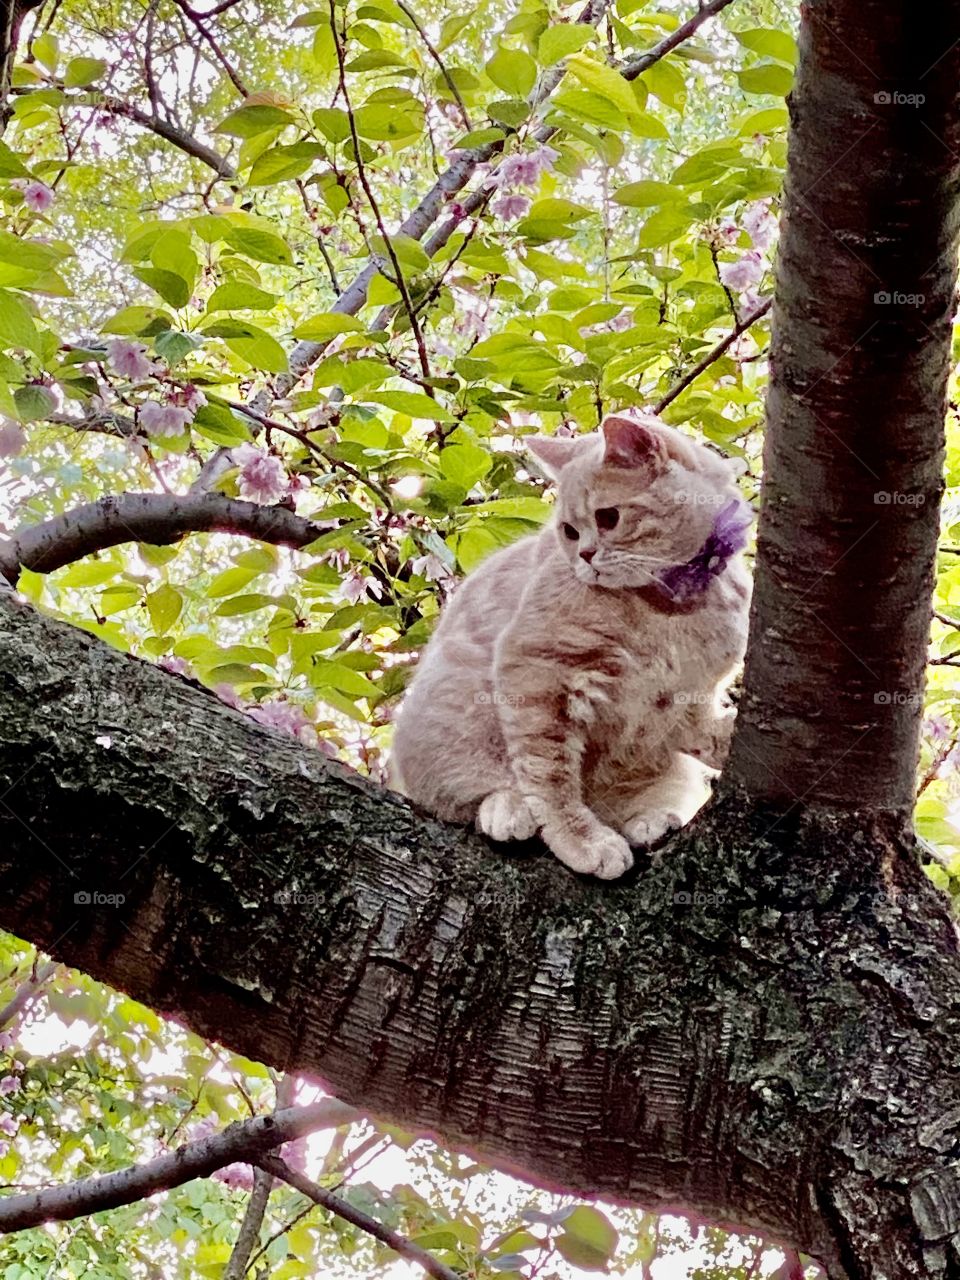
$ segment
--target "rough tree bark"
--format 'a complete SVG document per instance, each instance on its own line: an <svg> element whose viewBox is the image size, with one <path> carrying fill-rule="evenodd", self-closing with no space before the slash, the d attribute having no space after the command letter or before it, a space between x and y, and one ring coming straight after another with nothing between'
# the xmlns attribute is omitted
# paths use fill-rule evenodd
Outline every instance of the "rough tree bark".
<svg viewBox="0 0 960 1280"><path fill-rule="evenodd" d="M417 814L347 771L249 722L207 694L0 595L0 924L206 1034L283 1069L321 1074L346 1099L555 1185L758 1228L820 1257L835 1277L866 1280L960 1277L960 963L955 930L920 867L907 829L935 542L944 390L956 251L960 0L919 16L901 0L813 0L804 8L783 243L753 635L734 756L715 803L652 864L617 886L582 883L535 850L516 856ZM873 302L879 292L924 296L921 305ZM914 501L873 502L874 493L912 495Z"/></svg>

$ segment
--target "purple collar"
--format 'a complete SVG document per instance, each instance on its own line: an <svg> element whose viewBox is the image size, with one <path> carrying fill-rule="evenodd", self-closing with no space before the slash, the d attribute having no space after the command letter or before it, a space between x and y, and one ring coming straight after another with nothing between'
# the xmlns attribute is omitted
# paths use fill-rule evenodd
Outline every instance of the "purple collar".
<svg viewBox="0 0 960 1280"><path fill-rule="evenodd" d="M687 562L660 571L657 578L658 585L674 604L684 604L706 591L712 580L723 572L732 557L747 546L748 531L753 519L753 510L746 501L738 497L730 500L717 515L711 532L698 552Z"/></svg>

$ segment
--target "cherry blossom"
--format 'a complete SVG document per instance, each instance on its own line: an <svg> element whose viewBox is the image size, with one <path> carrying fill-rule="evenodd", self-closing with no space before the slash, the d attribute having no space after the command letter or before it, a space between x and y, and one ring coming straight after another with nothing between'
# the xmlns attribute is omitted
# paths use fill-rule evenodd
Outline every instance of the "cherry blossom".
<svg viewBox="0 0 960 1280"><path fill-rule="evenodd" d="M319 740L315 729L303 708L297 704L283 699L277 699L261 703L248 709L247 714L260 724L288 734L296 738L305 745L317 747Z"/></svg>
<svg viewBox="0 0 960 1280"><path fill-rule="evenodd" d="M531 205L529 198L522 195L513 194L501 196L490 205L491 212L497 217L504 221L513 221L526 215Z"/></svg>
<svg viewBox="0 0 960 1280"><path fill-rule="evenodd" d="M777 231L777 221L772 213L769 200L761 200L750 206L746 211L742 219L743 228L750 237L754 248L763 253L770 248L774 241Z"/></svg>
<svg viewBox="0 0 960 1280"><path fill-rule="evenodd" d="M236 1163L232 1163L214 1172L213 1177L231 1189L236 1190L251 1190L253 1186L253 1171L251 1165Z"/></svg>
<svg viewBox="0 0 960 1280"><path fill-rule="evenodd" d="M169 402L162 404L156 401L147 400L139 408L139 424L147 434L156 437L175 437L183 434L193 417L193 413L188 409Z"/></svg>
<svg viewBox="0 0 960 1280"><path fill-rule="evenodd" d="M449 568L437 555L432 553L415 558L411 562L411 567L414 573L425 578L429 581L442 581L451 576Z"/></svg>
<svg viewBox="0 0 960 1280"><path fill-rule="evenodd" d="M44 212L52 206L55 198L54 191L44 183L38 180L33 180L26 183L22 189L24 203L33 211L39 213Z"/></svg>
<svg viewBox="0 0 960 1280"><path fill-rule="evenodd" d="M156 364L147 358L144 344L117 338L107 342L107 359L112 369L121 376L133 381L142 381L152 376L156 371Z"/></svg>
<svg viewBox="0 0 960 1280"><path fill-rule="evenodd" d="M243 444L233 449L233 459L239 465L238 490L243 499L271 506L288 492L289 479L280 459L249 444Z"/></svg>
<svg viewBox="0 0 960 1280"><path fill-rule="evenodd" d="M11 421L0 421L0 458L10 458L18 456L23 450L27 442L26 434L23 429L18 423Z"/></svg>
<svg viewBox="0 0 960 1280"><path fill-rule="evenodd" d="M0 1095L7 1096L19 1092L21 1088L21 1080L16 1076L7 1074L0 1079Z"/></svg>
<svg viewBox="0 0 960 1280"><path fill-rule="evenodd" d="M553 171L554 162L559 158L559 152L548 146L542 145L533 151L517 153L506 158L489 181L502 191L514 189L519 186L535 186L539 181L542 173Z"/></svg>
<svg viewBox="0 0 960 1280"><path fill-rule="evenodd" d="M15 1042L13 1033L8 1030L5 1030L0 1033L0 1052L8 1053L13 1047Z"/></svg>
<svg viewBox="0 0 960 1280"><path fill-rule="evenodd" d="M759 252L751 250L732 263L724 263L720 265L719 276L724 285L738 292L744 292L758 284L764 273L764 265Z"/></svg>
<svg viewBox="0 0 960 1280"><path fill-rule="evenodd" d="M351 604L357 604L369 595L379 600L383 593L380 585L377 581L358 572L354 571L346 576L340 585L340 594L341 598Z"/></svg>
<svg viewBox="0 0 960 1280"><path fill-rule="evenodd" d="M0 1131L7 1137L13 1138L17 1135L19 1128L19 1123L15 1117L7 1113L3 1113L0 1117Z"/></svg>
<svg viewBox="0 0 960 1280"><path fill-rule="evenodd" d="M194 674L189 663L181 657L173 655L164 655L158 659L157 665L172 674L176 674L186 677L190 677Z"/></svg>

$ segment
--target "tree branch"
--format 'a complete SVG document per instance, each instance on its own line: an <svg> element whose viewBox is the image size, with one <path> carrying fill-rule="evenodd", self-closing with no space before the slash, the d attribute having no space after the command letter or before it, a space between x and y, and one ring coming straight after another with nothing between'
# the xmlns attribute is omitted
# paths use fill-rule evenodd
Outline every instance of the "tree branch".
<svg viewBox="0 0 960 1280"><path fill-rule="evenodd" d="M213 493L170 494L128 493L88 503L20 532L0 545L0 573L14 586L23 567L38 573L49 573L88 554L130 541L161 545L175 543L189 532L219 532L239 534L277 545L304 547L321 535L325 530L283 506L263 506Z"/></svg>
<svg viewBox="0 0 960 1280"><path fill-rule="evenodd" d="M294 1108L232 1124L222 1132L182 1146L177 1150L145 1164L59 1186L0 1199L0 1232L7 1233L26 1229L51 1221L63 1221L132 1203L212 1173L234 1162L257 1163L261 1155L297 1138L324 1128L337 1127L356 1118L356 1109L328 1097L310 1106Z"/></svg>
<svg viewBox="0 0 960 1280"><path fill-rule="evenodd" d="M276 1178L284 1181L309 1199L385 1244L400 1256L418 1265L436 1280L461 1280L460 1274L437 1260L425 1250L398 1233L386 1227L376 1219L353 1206L292 1168L279 1157L265 1155L257 1158L256 1163L264 1171Z"/></svg>
<svg viewBox="0 0 960 1280"><path fill-rule="evenodd" d="M702 374L724 355L740 336L746 332L759 320L770 312L772 305L772 299L767 299L748 316L739 321L731 331L685 374L673 384L667 392L654 406L654 411L659 414L670 404Z"/></svg>

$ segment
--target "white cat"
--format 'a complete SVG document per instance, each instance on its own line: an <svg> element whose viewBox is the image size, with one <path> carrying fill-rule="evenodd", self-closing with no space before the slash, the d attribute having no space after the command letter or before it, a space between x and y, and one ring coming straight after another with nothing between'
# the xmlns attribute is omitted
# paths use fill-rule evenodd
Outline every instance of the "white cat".
<svg viewBox="0 0 960 1280"><path fill-rule="evenodd" d="M494 554L458 589L422 657L395 728L392 780L410 799L444 819L475 822L496 841L528 839L538 831L559 860L577 871L613 879L632 866L631 844L650 844L690 819L708 796L708 780L726 757L734 712L724 705L724 688L742 658L746 642L750 579L741 555L751 510L737 495L733 467L714 452L652 418L611 417L596 434L570 438L535 437L526 444L560 487L554 516L541 532Z"/></svg>

